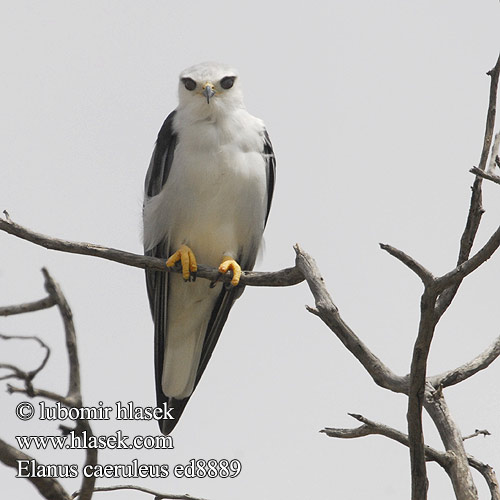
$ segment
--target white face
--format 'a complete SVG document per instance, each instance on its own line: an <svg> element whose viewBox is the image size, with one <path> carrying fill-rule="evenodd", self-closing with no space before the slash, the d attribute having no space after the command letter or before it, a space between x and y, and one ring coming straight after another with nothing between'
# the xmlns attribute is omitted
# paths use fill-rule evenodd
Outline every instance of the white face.
<svg viewBox="0 0 500 500"><path fill-rule="evenodd" d="M217 63L208 62L198 64L183 71L180 76L179 87L179 103L180 107L188 107L198 114L205 115L236 108L243 107L242 93L240 88L238 75L236 70L229 66Z"/></svg>

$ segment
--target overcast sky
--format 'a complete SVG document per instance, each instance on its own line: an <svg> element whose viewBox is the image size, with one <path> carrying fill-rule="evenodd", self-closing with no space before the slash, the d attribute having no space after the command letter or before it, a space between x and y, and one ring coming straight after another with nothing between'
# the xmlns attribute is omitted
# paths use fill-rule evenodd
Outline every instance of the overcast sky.
<svg viewBox="0 0 500 500"><path fill-rule="evenodd" d="M14 220L42 233L72 240L87 241L140 253L143 181L158 130L167 114L176 106L178 73L194 63L212 59L238 67L248 110L266 122L277 156L277 185L266 233L266 249L258 270L277 270L294 264L293 243L298 242L316 259L344 319L380 358L399 374L407 374L418 323L420 282L411 272L377 247L379 242L391 243L415 257L437 275L452 269L468 208L472 176L467 170L479 162L490 79L485 74L498 58L500 5L497 0L421 2L371 0L316 2L176 2L111 0L106 2L29 1L3 2L0 17L0 45L2 53L0 210L7 209ZM314 302L305 284L285 289L247 289L233 309L211 361L174 434L174 450L102 450L100 463L186 464L191 458L239 459L243 470L235 479L99 480L98 485L136 483L164 492L187 493L212 500L409 498L409 452L399 444L374 436L348 441L334 440L318 432L321 428L357 426L346 412L355 412L405 431L407 398L379 389L334 335L303 307ZM154 405L153 332L142 271L97 259L51 252L2 233L0 237L0 305L35 300L44 295L41 267L46 266L61 285L73 309L78 338L84 401L87 406L133 401L140 406ZM485 349L499 335L499 286L500 258L498 254L467 280L437 330L428 366L432 374L456 367ZM493 436L467 441L468 452L500 470L500 363L444 393L463 434L487 427ZM0 333L38 335L53 347L52 358L35 385L63 393L67 387L67 368L61 324L56 309L0 320ZM25 397L0 391L2 438L14 444L14 435L58 434L57 425L33 420L24 424L14 416L14 407ZM500 187L484 185L485 217L477 242L484 242L500 223ZM157 423L111 421L93 423L94 434L157 435ZM37 498L34 488L3 465L0 469L0 491L5 498ZM37 365L42 352L22 344L0 346L0 357L29 369ZM450 482L438 466L429 464L430 500L454 498ZM43 464L82 463L82 452L30 451ZM442 450L438 436L426 418L426 441ZM134 491L99 495L126 500L146 497ZM79 480L62 480L70 493L79 487ZM474 474L481 495L488 497L482 478Z"/></svg>

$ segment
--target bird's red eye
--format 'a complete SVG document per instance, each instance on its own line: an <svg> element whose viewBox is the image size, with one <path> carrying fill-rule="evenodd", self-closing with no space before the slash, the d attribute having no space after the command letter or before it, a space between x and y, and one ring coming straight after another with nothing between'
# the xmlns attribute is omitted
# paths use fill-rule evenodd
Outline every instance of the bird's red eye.
<svg viewBox="0 0 500 500"><path fill-rule="evenodd" d="M193 79L189 78L182 78L181 82L182 81L184 85L187 90L191 91L195 89L197 84L196 83Z"/></svg>
<svg viewBox="0 0 500 500"><path fill-rule="evenodd" d="M223 78L222 78L220 82L221 87L226 90L231 88L234 84L234 82L236 78L235 76L227 76Z"/></svg>

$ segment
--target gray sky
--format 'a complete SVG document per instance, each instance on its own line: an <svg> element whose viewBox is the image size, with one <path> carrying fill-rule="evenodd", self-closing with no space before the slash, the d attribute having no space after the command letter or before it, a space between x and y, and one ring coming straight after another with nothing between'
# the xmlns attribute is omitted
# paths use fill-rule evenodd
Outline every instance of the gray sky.
<svg viewBox="0 0 500 500"><path fill-rule="evenodd" d="M248 111L265 120L277 154L278 178L260 270L276 270L293 265L293 243L298 242L316 259L344 319L383 361L399 374L407 373L417 326L420 283L412 273L378 248L378 242L390 243L411 254L438 275L452 269L468 207L472 176L467 170L479 161L489 86L488 72L498 56L499 1L460 2L340 1L291 4L264 2L120 2L4 2L1 8L2 92L0 209L7 209L15 221L46 234L141 252L140 226L143 180L159 127L176 104L177 77L182 69L203 60L218 60L239 68ZM363 369L321 322L303 308L313 302L305 284L287 289L247 289L232 311L209 367L174 433L175 450L102 451L100 463L185 463L192 458L239 458L244 468L236 479L100 480L99 485L135 482L165 492L186 493L214 500L242 499L367 498L401 499L409 496L408 450L379 436L341 442L317 433L322 428L356 426L346 412L356 412L404 431L407 399L376 387ZM39 299L44 293L40 268L46 265L63 288L75 314L86 406L132 401L143 407L154 404L153 333L142 271L99 260L50 252L0 233L0 304ZM500 259L497 255L468 280L440 324L429 360L430 373L440 372L463 363L487 347L499 333L498 282ZM467 451L500 470L500 364L445 392L454 417L464 433L487 427L493 436L467 441ZM54 349L50 363L37 380L38 386L64 393L67 381L62 331L56 310L0 320L1 333L41 335ZM22 397L1 393L2 438L14 443L13 435L57 434L56 424L18 421L12 412ZM156 435L156 422L119 422L94 422L94 434ZM484 242L500 222L500 192L497 186L484 185L486 216L477 243ZM0 466L1 492L8 498L36 498L35 489ZM0 356L33 368L42 353L24 345L1 347ZM453 498L450 482L437 466L429 464L430 499ZM82 454L30 451L43 463L81 463ZM439 437L426 420L426 440L440 449ZM125 500L145 497L137 492L100 494ZM78 487L78 480L62 480L70 493ZM475 474L481 494L487 496L482 480Z"/></svg>

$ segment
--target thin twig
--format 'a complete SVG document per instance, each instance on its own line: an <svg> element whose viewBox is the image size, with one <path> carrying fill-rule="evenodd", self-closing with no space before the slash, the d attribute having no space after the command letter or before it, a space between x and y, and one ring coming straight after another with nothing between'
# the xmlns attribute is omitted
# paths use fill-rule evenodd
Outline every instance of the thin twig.
<svg viewBox="0 0 500 500"><path fill-rule="evenodd" d="M31 397L39 397L47 399L58 402L68 407L78 407L75 401L57 393L50 391L33 387L31 388L21 388L10 385L12 384L7 384L7 392L10 394L18 393L25 394Z"/></svg>
<svg viewBox="0 0 500 500"><path fill-rule="evenodd" d="M500 335L487 349L470 361L464 364L459 367L439 375L433 376L428 378L428 382L434 387L446 387L454 385L472 376L476 373L487 368L492 362L500 356Z"/></svg>
<svg viewBox="0 0 500 500"><path fill-rule="evenodd" d="M0 316L7 316L19 314L23 314L29 312L33 312L41 310L50 308L55 304L54 299L50 296L44 298L37 301L15 305L7 306L0 307Z"/></svg>
<svg viewBox="0 0 500 500"><path fill-rule="evenodd" d="M398 249L389 245L380 243L380 247L384 250L407 266L410 269L419 277L425 285L432 283L434 280L434 276L427 269L414 259L410 256Z"/></svg>
<svg viewBox="0 0 500 500"><path fill-rule="evenodd" d="M486 171L486 166L490 151L494 131L496 112L497 94L500 72L500 53L499 55L496 64L487 74L491 77L490 86L489 104L488 108L484 139L480 162L478 168L483 171Z"/></svg>
<svg viewBox="0 0 500 500"><path fill-rule="evenodd" d="M45 366L50 356L50 347L37 336L15 336L0 334L0 339L7 341L10 340L21 340L23 341L28 340L35 341L45 350L45 354L44 358L39 366L35 369L28 372L22 370L11 365L0 364L0 368L5 368L10 369L16 372L15 377L23 380L30 385L34 378Z"/></svg>
<svg viewBox="0 0 500 500"><path fill-rule="evenodd" d="M181 272L180 267L166 268L165 259L146 256L93 244L81 242L73 242L47 236L33 231L14 222L10 218L0 219L0 230L48 249L70 253L97 257L134 267L165 272ZM244 271L240 280L240 285L251 286L265 286L274 287L291 286L302 282L304 278L296 267L273 272L264 272ZM231 281L231 275L221 275L217 269L199 263L197 277L212 281L216 280L227 283Z"/></svg>
<svg viewBox="0 0 500 500"><path fill-rule="evenodd" d="M483 435L483 437L490 436L491 436L491 433L486 429L481 429L483 430L476 429L474 433L467 436L465 436L461 439L465 440L470 439L476 437L480 435Z"/></svg>
<svg viewBox="0 0 500 500"><path fill-rule="evenodd" d="M363 425L354 429L326 428L320 431L330 437L343 438L341 439L362 437L370 435L381 435L398 442L408 447L409 443L408 435L395 429L380 423L372 421L359 414L348 413L350 416L363 423ZM437 450L429 446L424 445L426 460L436 462L444 468L448 468L452 457L448 454Z"/></svg>
<svg viewBox="0 0 500 500"><path fill-rule="evenodd" d="M468 171L484 179L486 179L498 184L500 184L500 176L490 173L484 172L477 168L477 167L473 167Z"/></svg>
<svg viewBox="0 0 500 500"><path fill-rule="evenodd" d="M75 328L73 322L71 309L58 284L53 279L46 268L41 269L45 279L45 289L57 304L63 323L65 332L66 348L69 360L69 384L67 398L75 401L75 406L81 406L82 402L80 380L80 370L77 349Z"/></svg>
<svg viewBox="0 0 500 500"><path fill-rule="evenodd" d="M472 257L458 266L453 270L443 276L436 279L436 285L439 289L443 290L454 284L460 284L465 277L469 275L490 258L500 245L500 226L497 229L483 247Z"/></svg>
<svg viewBox="0 0 500 500"><path fill-rule="evenodd" d="M333 428L326 428L320 431L330 437L345 439L361 437L372 435L381 435L398 442L409 448L409 440L408 435L386 425L372 421L360 415L354 414L348 414L357 420L363 422L362 426L353 429ZM488 485L491 495L491 500L500 500L500 491L494 470L488 465L481 462L470 455L467 455L467 459L470 466L479 471L483 476ZM439 451L425 444L424 448L427 461L434 461L443 467L447 472L452 464L454 458L452 454L445 452Z"/></svg>

